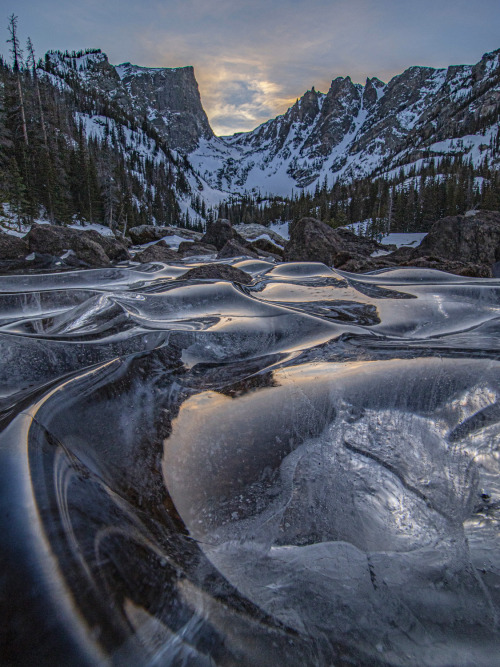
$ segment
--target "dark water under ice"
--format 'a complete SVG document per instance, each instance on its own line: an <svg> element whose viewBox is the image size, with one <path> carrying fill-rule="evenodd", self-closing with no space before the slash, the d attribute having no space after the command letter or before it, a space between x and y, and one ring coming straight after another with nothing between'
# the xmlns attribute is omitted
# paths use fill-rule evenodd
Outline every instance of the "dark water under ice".
<svg viewBox="0 0 500 667"><path fill-rule="evenodd" d="M429 270L399 269L365 276L335 272L320 264L274 264L250 260L235 263L254 277L253 284L244 287L226 282L173 280L186 270L185 265L120 268L45 275L0 277L0 491L3 610L1 638L5 664L118 665L378 666L487 667L499 664L500 564L499 523L500 495L500 280L468 279Z"/></svg>

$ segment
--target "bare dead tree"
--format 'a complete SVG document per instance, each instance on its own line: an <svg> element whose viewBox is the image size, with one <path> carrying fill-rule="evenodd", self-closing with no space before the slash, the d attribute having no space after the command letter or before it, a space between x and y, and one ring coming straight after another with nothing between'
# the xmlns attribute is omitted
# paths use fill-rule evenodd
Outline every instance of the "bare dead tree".
<svg viewBox="0 0 500 667"><path fill-rule="evenodd" d="M11 38L6 41L12 45L10 50L13 56L13 69L16 74L17 80L17 85L19 100L24 140L27 147L29 144L27 130L25 111L24 101L21 82L20 69L20 63L22 63L22 58L23 54L19 42L17 35L17 27L18 17L13 14L9 18L8 30Z"/></svg>
<svg viewBox="0 0 500 667"><path fill-rule="evenodd" d="M28 36L26 48L28 54L27 59L27 65L31 68L37 97L40 118L40 122L42 130L45 150L49 155L49 148L47 132L43 107L39 83L38 79L36 62L34 48L30 37ZM49 204L49 218L52 223L54 222L53 208L51 190L50 185L47 189ZM49 179L49 174L47 174L47 179Z"/></svg>

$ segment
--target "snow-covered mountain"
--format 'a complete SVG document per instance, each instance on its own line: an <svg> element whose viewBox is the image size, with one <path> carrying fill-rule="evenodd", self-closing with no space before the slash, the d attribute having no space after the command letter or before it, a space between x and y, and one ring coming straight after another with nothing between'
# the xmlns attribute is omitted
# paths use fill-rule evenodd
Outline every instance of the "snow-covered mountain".
<svg viewBox="0 0 500 667"><path fill-rule="evenodd" d="M339 179L345 182L368 176L391 175L414 164L417 168L433 157L461 154L477 166L486 159L494 166L499 165L500 54L500 50L485 55L477 65L452 66L446 69L413 66L386 84L376 78L368 79L364 85L353 83L349 77L334 79L327 94L309 90L285 113L249 132L227 137L215 137L201 103L193 68L144 68L127 63L113 67L103 53L85 55L75 60L61 54L50 53L45 57L53 80L78 77L85 86L96 88L138 121L151 124L168 147L188 157L186 162L197 176L196 187L200 197L210 204L220 197L247 192L275 195L288 195L300 188L313 189L327 181L329 186ZM85 124L92 123L91 114Z"/></svg>
<svg viewBox="0 0 500 667"><path fill-rule="evenodd" d="M267 122L251 132L226 137L207 139L200 137L199 147L189 155L193 165L205 179L215 187L235 191L243 189L285 195L298 188L311 188L327 179L330 186L339 178L346 182L362 177L381 174L413 164L419 167L423 160L449 154L462 154L477 166L487 158L498 165L498 122L500 107L500 50L486 55L474 66L465 65L439 69L412 67L386 84L373 77L363 85L353 83L349 77L335 79L326 95L311 89L283 115Z"/></svg>

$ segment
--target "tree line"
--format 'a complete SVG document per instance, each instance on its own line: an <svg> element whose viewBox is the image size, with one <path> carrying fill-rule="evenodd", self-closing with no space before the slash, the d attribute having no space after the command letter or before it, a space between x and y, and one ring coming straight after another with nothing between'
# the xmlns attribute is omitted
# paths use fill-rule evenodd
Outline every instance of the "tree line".
<svg viewBox="0 0 500 667"><path fill-rule="evenodd" d="M66 224L76 220L101 223L122 231L139 224L186 225L199 228L199 223L182 214L179 205L179 196L190 196L191 189L185 173L187 167L185 159L173 155L149 123L130 117L98 91L84 88L77 77L69 77L56 86L50 78L50 64L36 59L31 39L23 50L18 38L17 18L13 14L9 20L10 63L0 57L0 199L9 204L11 213L20 224L42 216L55 223ZM101 132L87 133L85 123L97 115ZM99 51L89 50L68 55L74 58Z"/></svg>
<svg viewBox="0 0 500 667"><path fill-rule="evenodd" d="M275 221L292 221L307 216L319 218L334 227L364 221L365 231L373 236L392 231L426 231L439 218L477 208L500 210L500 173L496 167L500 148L500 133L491 136L488 144L481 147L492 159L493 165L485 158L479 167L461 155L424 156L420 168L403 166L398 170L348 183L337 182L329 188L326 181L318 182L314 191L297 190L289 197L266 197L250 194L230 197L215 208L208 208L198 188L191 188L187 174L193 183L199 180L186 157L172 152L147 118L135 118L98 89L85 87L77 73L79 57L102 53L99 49L60 53L67 67L56 71L50 57L37 61L31 40L22 48L18 38L17 17L11 15L8 26L10 62L0 59L0 201L8 203L12 214L20 225L42 216L55 223L66 224L76 220L101 223L120 231L141 224L178 225L199 229L219 216L234 222L269 224ZM499 120L496 108L494 117L470 117L466 132L483 134ZM189 202L191 212L181 213L180 201ZM95 131L89 131L91 120Z"/></svg>
<svg viewBox="0 0 500 667"><path fill-rule="evenodd" d="M265 226L277 221L292 221L309 216L320 219L333 227L341 226L363 221L365 232L372 236L394 232L426 232L434 222L445 216L461 214L472 209L500 210L500 171L491 167L486 158L480 167L474 167L472 161L457 155L431 158L417 171L415 165L408 169L401 168L393 177L364 178L347 184L338 182L331 188L327 187L326 180L312 192L300 191L289 197L273 197L267 198L251 195L231 199L218 205L217 216L228 218L232 222L256 222ZM497 136L495 150L499 149Z"/></svg>

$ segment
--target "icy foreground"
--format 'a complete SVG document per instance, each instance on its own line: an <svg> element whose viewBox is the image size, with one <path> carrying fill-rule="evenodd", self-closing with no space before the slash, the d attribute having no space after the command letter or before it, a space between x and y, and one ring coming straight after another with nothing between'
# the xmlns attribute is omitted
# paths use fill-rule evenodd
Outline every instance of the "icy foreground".
<svg viewBox="0 0 500 667"><path fill-rule="evenodd" d="M158 264L41 275L0 277L0 370L3 389L0 442L0 504L4 609L1 648L8 663L102 665L333 665L490 666L496 662L500 637L499 462L500 426L500 280L470 279L425 269L397 269L357 276L312 263L271 264L260 260L234 260L235 266L254 276L251 285L181 278L190 264Z"/></svg>

